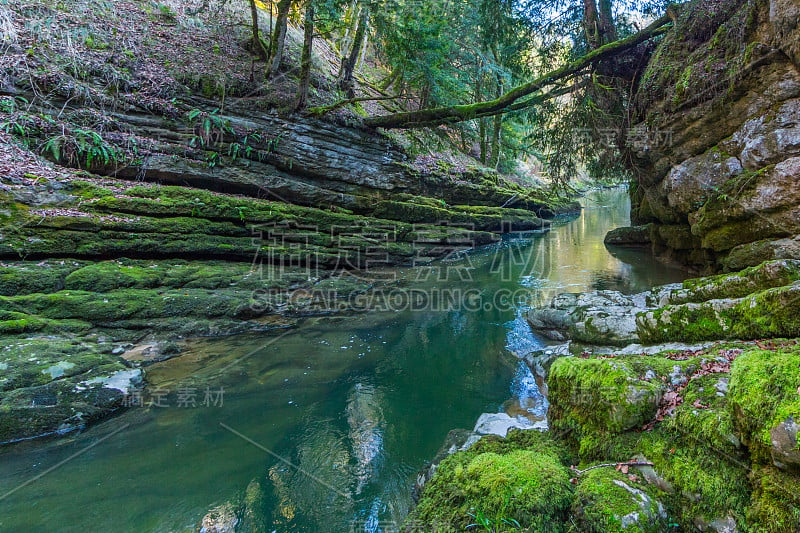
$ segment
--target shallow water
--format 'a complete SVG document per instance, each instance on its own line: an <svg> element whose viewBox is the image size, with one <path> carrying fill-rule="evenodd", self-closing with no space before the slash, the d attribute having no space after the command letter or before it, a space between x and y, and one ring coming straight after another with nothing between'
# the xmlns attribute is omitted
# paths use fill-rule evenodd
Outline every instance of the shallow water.
<svg viewBox="0 0 800 533"><path fill-rule="evenodd" d="M0 450L0 531L193 531L207 510L232 498L256 478L266 491L263 508L270 532L394 531L411 504L410 489L418 471L434 456L451 428L471 428L481 412L495 412L512 404L535 418L544 416L546 405L534 378L513 354L523 355L544 345L529 330L522 314L526 306L542 304L556 293L603 289L633 292L686 278L685 272L660 264L643 252L625 251L618 260L605 249L602 241L607 230L628 224L629 203L623 190L592 193L581 217L559 221L550 232L519 236L433 268L401 270L399 284L431 294L444 291L470 294L479 304L447 309L409 309L310 319L291 331L196 341L188 355L148 368L152 389L144 404L66 441L26 444Z"/></svg>

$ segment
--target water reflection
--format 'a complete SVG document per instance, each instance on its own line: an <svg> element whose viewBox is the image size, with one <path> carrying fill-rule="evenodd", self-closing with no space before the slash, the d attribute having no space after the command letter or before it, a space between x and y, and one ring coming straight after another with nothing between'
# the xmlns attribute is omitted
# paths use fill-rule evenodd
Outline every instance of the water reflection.
<svg viewBox="0 0 800 533"><path fill-rule="evenodd" d="M189 384L225 388L225 404L217 409L136 409L68 440L41 445L25 445L0 451L0 494L78 452L125 423L131 427L4 500L0 523L1 531L192 531L206 511L242 492L254 478L267 489L261 510L275 531L324 532L391 530L386 524L401 521L410 506L410 487L419 469L435 455L448 432L455 427L471 428L480 413L504 409L537 419L547 408L538 383L517 358L543 345L528 329L520 308L489 307L472 310L405 310L308 320L274 344L261 334L199 341L188 355L148 369L148 378L154 386L172 389ZM624 261L609 254L603 245L605 231L628 223L626 194L614 191L598 193L579 219L563 220L549 232L512 238L421 276L419 270L400 271L400 284L426 291L436 288L478 288L488 297L504 289L525 295L521 305L540 305L557 293L606 288L632 292L655 284L681 280L685 273L667 268L639 252ZM219 426L223 421L262 446L287 459L288 465Z"/></svg>

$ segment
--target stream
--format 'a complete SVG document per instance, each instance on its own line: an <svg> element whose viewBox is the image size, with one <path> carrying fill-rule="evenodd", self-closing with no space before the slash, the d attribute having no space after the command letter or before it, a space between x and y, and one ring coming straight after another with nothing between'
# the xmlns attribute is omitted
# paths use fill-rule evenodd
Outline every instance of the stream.
<svg viewBox="0 0 800 533"><path fill-rule="evenodd" d="M211 508L231 499L256 478L265 490L262 509L270 532L395 532L411 506L411 487L419 471L435 456L451 428L472 428L481 412L497 412L511 403L534 419L544 417L547 405L531 374L518 358L546 344L531 333L523 317L526 306L542 305L556 293L608 289L630 293L685 279L687 273L658 262L643 251L625 251L613 256L602 243L607 230L629 224L629 201L624 189L596 191L581 201L586 207L581 216L556 221L551 231L507 237L501 243L431 267L399 270L401 284L425 291L472 290L480 305L377 311L348 316L308 318L293 330L193 341L188 354L147 368L151 388L143 404L69 439L20 445L0 450L0 497L0 531L39 531L190 532ZM498 304L497 294L510 296Z"/></svg>

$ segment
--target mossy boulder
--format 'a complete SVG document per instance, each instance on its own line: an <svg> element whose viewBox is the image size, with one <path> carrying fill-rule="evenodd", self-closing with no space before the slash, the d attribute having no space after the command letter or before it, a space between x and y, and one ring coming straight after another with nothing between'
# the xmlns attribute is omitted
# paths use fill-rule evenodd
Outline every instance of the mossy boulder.
<svg viewBox="0 0 800 533"><path fill-rule="evenodd" d="M743 441L749 448L754 459L763 464L772 464L796 472L800 472L800 449L798 449L796 421L800 421L800 356L800 346L794 344L775 350L749 350L735 360L732 366L730 385L730 402L735 426Z"/></svg>
<svg viewBox="0 0 800 533"><path fill-rule="evenodd" d="M673 415L664 423L680 434L689 435L700 443L734 458L738 457L745 459L746 451L739 438L728 400L729 392L730 375L725 373L715 373L696 376L688 381L681 393L682 403L675 408Z"/></svg>
<svg viewBox="0 0 800 533"><path fill-rule="evenodd" d="M800 260L787 260L770 261L733 273L687 280L683 282L683 290L673 291L669 298L669 303L676 304L691 302L701 302L712 299L735 298L740 298L759 291L789 285L800 279Z"/></svg>
<svg viewBox="0 0 800 533"><path fill-rule="evenodd" d="M0 263L0 295L9 296L21 294L54 292L60 290L64 287L64 280L67 275L83 266L86 263L73 260L65 260L41 263L8 262Z"/></svg>
<svg viewBox="0 0 800 533"><path fill-rule="evenodd" d="M655 343L675 341L694 342L704 340L735 339L752 339L782 337L792 337L800 335L800 315L797 311L800 304L800 281L789 285L760 291L743 298L710 300L702 303L689 303L664 307L649 311L638 313L636 320L638 337L645 343Z"/></svg>
<svg viewBox="0 0 800 533"><path fill-rule="evenodd" d="M666 386L661 377L668 377L684 368L698 364L696 360L673 362L663 358L647 356L627 356L623 357L601 357L593 358L565 357L557 360L552 364L548 378L549 402L548 419L553 430L559 432L566 432L567 438L579 444L582 457L591 457L603 439L634 428L640 428L654 418Z"/></svg>
<svg viewBox="0 0 800 533"><path fill-rule="evenodd" d="M512 431L507 439L487 436L466 451L456 453L441 462L431 480L426 484L417 507L409 519L410 524L418 523L425 524L426 531L445 532L462 531L471 524L481 523L504 530L516 521L527 531L547 533L566 531L566 520L573 493L569 472L564 462L568 453L547 435L537 431Z"/></svg>
<svg viewBox="0 0 800 533"><path fill-rule="evenodd" d="M788 238L784 239L767 239L740 245L732 249L721 261L721 265L725 271L736 271L748 267L755 266L765 261L777 259L800 259L800 237L796 237L792 239Z"/></svg>
<svg viewBox="0 0 800 533"><path fill-rule="evenodd" d="M760 467L754 469L751 475L754 490L751 503L747 510L746 519L747 523L752 525L751 530L761 533L792 533L797 531L800 523L800 479L787 473L771 467Z"/></svg>
<svg viewBox="0 0 800 533"><path fill-rule="evenodd" d="M748 476L750 463L741 460L736 456L729 456L717 448L693 437L667 428L657 428L653 431L642 433L634 449L654 465L654 471L668 483L671 493L664 503L672 510L671 515L687 530L707 530L711 522L723 523L733 516L734 524L745 524L744 513L750 501L751 489Z"/></svg>
<svg viewBox="0 0 800 533"><path fill-rule="evenodd" d="M598 468L581 475L577 487L572 511L575 518L575 525L578 531L589 533L619 533L623 532L638 533L658 533L667 529L667 514L665 506L659 500L665 496L656 488L644 482L636 482L626 475L609 468Z"/></svg>
<svg viewBox="0 0 800 533"><path fill-rule="evenodd" d="M608 232L603 240L606 245L619 246L643 246L651 244L651 229L649 225L625 227L616 228Z"/></svg>

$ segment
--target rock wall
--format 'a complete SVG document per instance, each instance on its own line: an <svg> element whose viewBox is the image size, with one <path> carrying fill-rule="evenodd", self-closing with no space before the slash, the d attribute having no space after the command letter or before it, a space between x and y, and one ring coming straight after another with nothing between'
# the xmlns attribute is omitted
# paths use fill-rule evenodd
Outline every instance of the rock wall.
<svg viewBox="0 0 800 533"><path fill-rule="evenodd" d="M646 137L631 135L628 148L639 185L632 188L634 224L647 225L648 238L655 251L704 270L737 270L772 258L800 258L800 159L800 24L800 7L792 0L761 0L722 2L699 0L683 5L674 30L659 44L643 76L634 101L638 131L649 131Z"/></svg>

